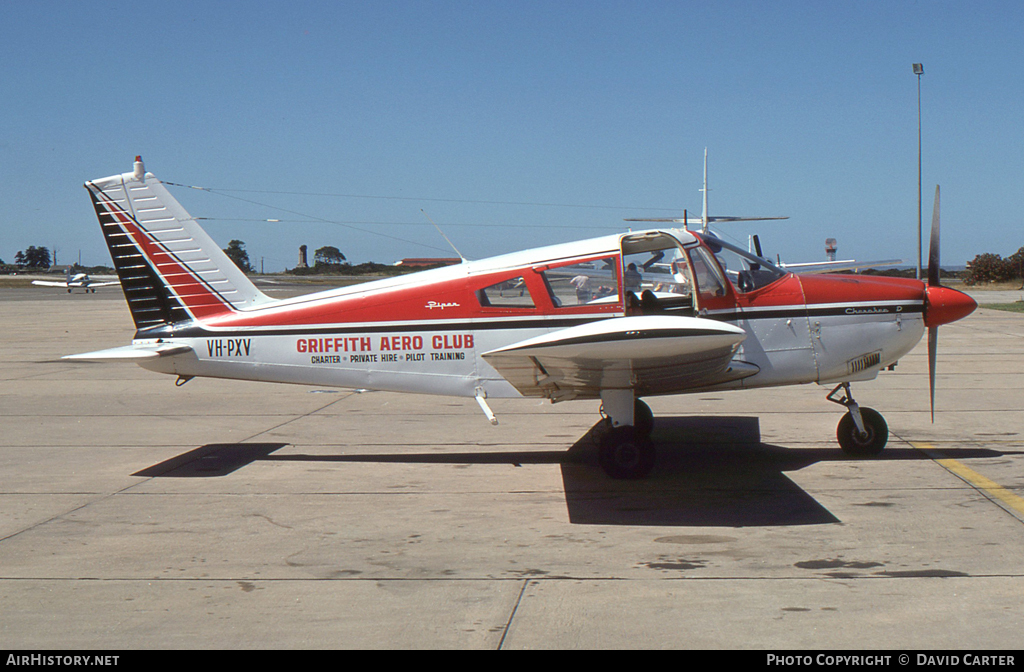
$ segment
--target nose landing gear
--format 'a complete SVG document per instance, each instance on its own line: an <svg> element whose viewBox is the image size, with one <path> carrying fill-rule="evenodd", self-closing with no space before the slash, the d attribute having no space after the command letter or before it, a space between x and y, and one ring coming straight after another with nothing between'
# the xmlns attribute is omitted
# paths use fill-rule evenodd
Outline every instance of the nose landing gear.
<svg viewBox="0 0 1024 672"><path fill-rule="evenodd" d="M827 396L828 400L848 408L848 412L842 417L837 427L837 439L843 451L853 457L873 457L881 453L887 442L889 432L887 424L882 415L873 409L859 406L853 398L849 383L840 383ZM836 396L841 389L845 392L841 397Z"/></svg>

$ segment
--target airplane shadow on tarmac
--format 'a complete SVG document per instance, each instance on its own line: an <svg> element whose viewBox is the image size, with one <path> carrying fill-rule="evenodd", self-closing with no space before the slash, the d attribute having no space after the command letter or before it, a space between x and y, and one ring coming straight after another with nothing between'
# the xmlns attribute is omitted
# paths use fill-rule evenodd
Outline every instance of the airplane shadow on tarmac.
<svg viewBox="0 0 1024 672"><path fill-rule="evenodd" d="M532 451L318 455L273 453L289 444L281 443L208 444L137 472L132 475L154 478L205 478L225 476L257 461L294 462L442 464L560 464L570 523L578 524L725 527L813 525L841 522L785 474L819 462L851 460L838 448L788 448L761 442L758 418L739 416L709 416L657 417L652 436L658 452L656 467L647 479L635 481L612 480L598 466L597 447L604 426L599 422L566 451ZM931 460L925 453L912 448L889 448L874 460ZM1001 456L1001 452L989 449L958 449L943 451L956 458Z"/></svg>

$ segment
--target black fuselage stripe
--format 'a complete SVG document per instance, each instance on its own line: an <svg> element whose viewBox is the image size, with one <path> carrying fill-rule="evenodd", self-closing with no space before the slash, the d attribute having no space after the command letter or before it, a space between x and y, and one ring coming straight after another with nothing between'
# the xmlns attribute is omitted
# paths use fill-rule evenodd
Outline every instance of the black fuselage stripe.
<svg viewBox="0 0 1024 672"><path fill-rule="evenodd" d="M564 328L594 322L605 317L586 316L582 318L546 320L524 320L471 323L472 322L451 322L396 324L385 324L365 323L357 325L304 326L261 328L227 328L222 330L191 323L172 329L173 326L150 329L143 334L137 334L138 338L184 337L274 336L392 333L437 331L445 332L513 329Z"/></svg>
<svg viewBox="0 0 1024 672"><path fill-rule="evenodd" d="M543 329L565 328L621 316L617 315L590 315L570 318L542 319L512 319L477 322L427 322L392 324L364 323L356 325L327 325L323 326L303 325L291 327L233 327L218 329L191 322L177 325L163 325L139 331L136 338L166 338L170 337L189 338L242 336L284 336L419 332L434 331L438 332ZM916 304L880 305L861 304L808 309L798 307L773 310L724 312L706 315L707 319L730 323L769 319L901 315L918 314L923 312L923 305ZM670 311L662 314L671 315Z"/></svg>
<svg viewBox="0 0 1024 672"><path fill-rule="evenodd" d="M898 315L923 313L923 305L919 303L889 305L854 304L816 308L787 308L775 310L741 311L733 311L710 314L706 318L732 322L765 319L830 317Z"/></svg>

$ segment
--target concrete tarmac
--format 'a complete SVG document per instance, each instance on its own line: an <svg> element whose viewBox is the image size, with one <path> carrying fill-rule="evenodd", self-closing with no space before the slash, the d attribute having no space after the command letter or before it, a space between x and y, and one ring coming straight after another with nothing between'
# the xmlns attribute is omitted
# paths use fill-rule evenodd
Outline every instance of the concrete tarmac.
<svg viewBox="0 0 1024 672"><path fill-rule="evenodd" d="M843 411L817 386L654 398L659 464L646 482L612 482L598 468L590 432L598 419L596 402L541 403L535 400L491 400L501 425L490 426L473 400L198 379L176 388L173 379L127 364L72 363L59 356L129 343L134 328L118 287L88 295L0 288L0 641L6 649L589 648L836 649L1019 649L1024 639L1024 392L1024 316L985 309L940 330L936 423L929 423L925 341L892 371L853 387L859 402L883 412L893 432L880 459L850 460L837 447L834 429Z"/></svg>

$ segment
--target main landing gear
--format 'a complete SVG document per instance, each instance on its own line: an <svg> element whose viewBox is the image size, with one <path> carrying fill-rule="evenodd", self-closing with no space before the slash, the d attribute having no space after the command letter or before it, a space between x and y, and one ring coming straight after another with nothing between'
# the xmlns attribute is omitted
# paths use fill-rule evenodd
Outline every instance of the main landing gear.
<svg viewBox="0 0 1024 672"><path fill-rule="evenodd" d="M837 438L841 448L847 454L854 457L872 457L881 453L887 442L889 431L883 416L873 409L859 406L852 396L849 383L840 383L827 396L828 400L849 408L848 412L842 417L837 427ZM841 389L845 393L840 397L835 396Z"/></svg>
<svg viewBox="0 0 1024 672"><path fill-rule="evenodd" d="M599 463L608 475L615 479L641 479L646 477L654 467L657 452L649 436L653 428L653 415L647 404L635 398L630 390L610 390L602 392L602 411L607 427L599 442ZM841 448L847 455L860 458L873 457L881 453L887 443L889 432L887 424L882 415L873 409L860 406L853 398L849 383L840 383L827 395L827 399L849 409L837 425L837 438Z"/></svg>
<svg viewBox="0 0 1024 672"><path fill-rule="evenodd" d="M649 436L653 428L653 415L648 405L639 399L635 399L631 390L610 390L602 393L602 412L607 416L608 430L601 438L599 444L599 462L608 475L616 479L640 479L646 477L654 467L656 456L654 445Z"/></svg>

